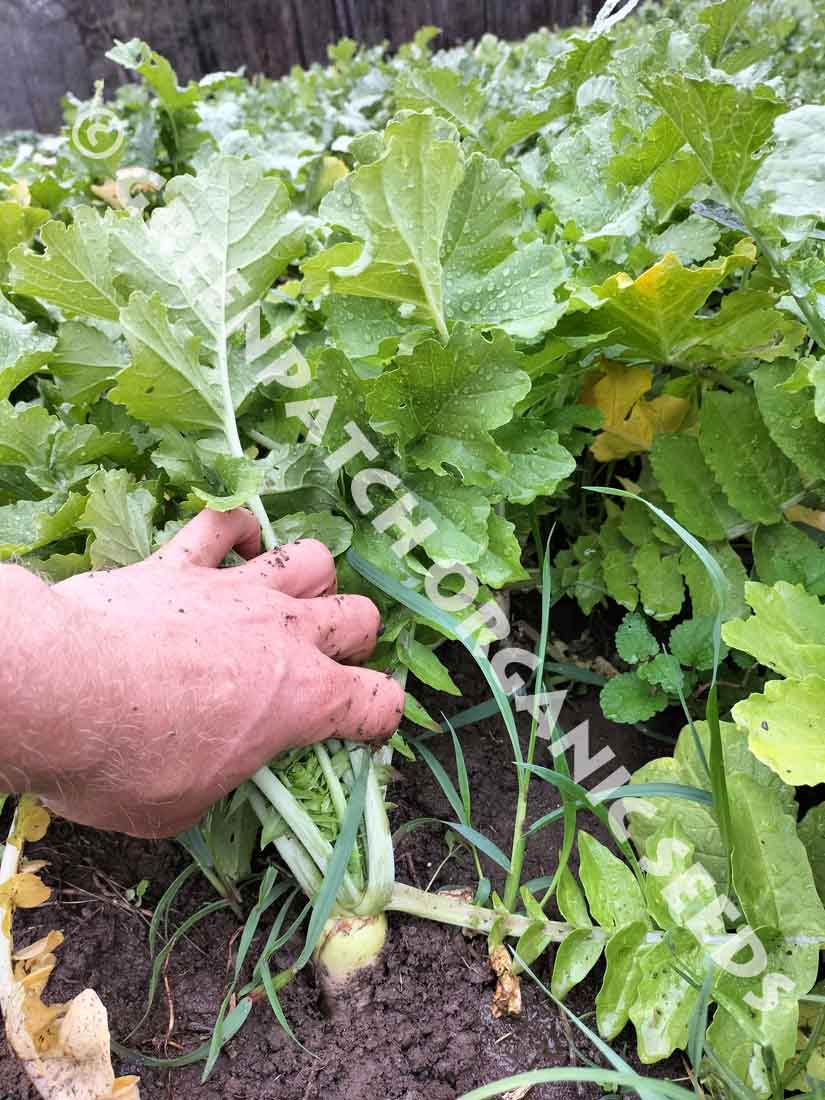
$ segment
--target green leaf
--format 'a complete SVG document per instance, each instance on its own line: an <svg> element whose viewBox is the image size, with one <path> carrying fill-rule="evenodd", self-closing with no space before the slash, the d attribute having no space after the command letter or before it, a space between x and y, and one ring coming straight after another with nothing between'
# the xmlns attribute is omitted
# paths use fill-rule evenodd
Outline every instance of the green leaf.
<svg viewBox="0 0 825 1100"><path fill-rule="evenodd" d="M593 918L600 927L607 929L620 927L636 920L647 921L646 908L638 882L628 866L591 835L580 830L578 834L578 847L580 859L580 877Z"/></svg>
<svg viewBox="0 0 825 1100"><path fill-rule="evenodd" d="M273 522L273 527L279 543L284 544L295 542L299 539L310 538L324 543L333 555L337 557L348 549L352 541L353 528L351 523L343 517L324 512L310 513L298 512L281 517Z"/></svg>
<svg viewBox="0 0 825 1100"><path fill-rule="evenodd" d="M805 104L777 118L774 124L774 148L761 165L756 182L761 191L768 196L770 208L774 216L783 216L796 219L805 218L821 221L825 216L825 136L825 107L814 104Z"/></svg>
<svg viewBox="0 0 825 1100"><path fill-rule="evenodd" d="M401 112L387 125L377 157L337 183L321 204L319 213L325 221L350 233L356 243L338 243L305 263L306 291L312 297L326 284L336 293L386 299L416 307L445 338L449 319L489 327L497 325L513 335L530 339L552 327L564 307L555 302L553 293L566 274L561 252L537 238L524 242L523 191L516 175L478 152L466 160L454 125L435 115Z"/></svg>
<svg viewBox="0 0 825 1100"><path fill-rule="evenodd" d="M131 415L157 427L171 426L185 432L220 429L223 425L221 394L212 371L199 362L199 340L181 323L171 325L166 307L156 293L150 298L136 292L122 312L122 324L133 358L132 364L118 374L116 384L109 394L109 400L125 405Z"/></svg>
<svg viewBox="0 0 825 1100"><path fill-rule="evenodd" d="M54 542L72 533L84 508L85 498L79 494L56 493L40 501L24 500L0 507L0 562L16 555L25 554Z"/></svg>
<svg viewBox="0 0 825 1100"><path fill-rule="evenodd" d="M470 564L478 560L488 547L487 525L491 508L488 500L479 490L459 484L449 477L440 477L431 473L418 473L405 478L405 485L416 497L417 506L413 519L417 523L429 520L433 530L421 539L421 544L434 561L444 564L459 562Z"/></svg>
<svg viewBox="0 0 825 1100"><path fill-rule="evenodd" d="M399 659L420 681L437 690L456 696L460 695L461 691L454 682L447 669L435 653L432 648L412 638L401 638L397 648Z"/></svg>
<svg viewBox="0 0 825 1100"><path fill-rule="evenodd" d="M289 210L289 195L280 180L265 176L256 163L229 156L215 156L197 176L177 176L165 186L165 205L154 210L149 221L133 217L111 219L110 236L114 264L132 286L149 298L157 294L174 323L182 320L207 349L224 356L229 336L255 315L250 312L276 279L301 252L306 231L300 216ZM248 344L254 367L263 372L270 366L268 354Z"/></svg>
<svg viewBox="0 0 825 1100"><path fill-rule="evenodd" d="M714 391L706 394L699 415L699 443L703 456L726 495L731 505L750 521L764 523L777 522L781 517L783 505L800 490L800 481L794 467L769 436L755 398L747 392L726 393Z"/></svg>
<svg viewBox="0 0 825 1100"><path fill-rule="evenodd" d="M605 950L606 965L604 978L600 989L596 996L596 1015L599 1034L609 1042L623 1030L629 1019L629 1010L636 998L639 983L644 972L644 963L650 948L645 946L645 937L648 931L646 922L638 919L617 930L608 940Z"/></svg>
<svg viewBox="0 0 825 1100"><path fill-rule="evenodd" d="M805 848L817 891L821 900L825 899L825 803L821 803L809 810L798 824L798 835Z"/></svg>
<svg viewBox="0 0 825 1100"><path fill-rule="evenodd" d="M4 295L0 292L0 400L7 398L18 385L49 362L55 343L55 338L41 332L34 323L26 323L23 314L13 306Z"/></svg>
<svg viewBox="0 0 825 1100"><path fill-rule="evenodd" d="M703 671L712 669L714 662L714 644L713 635L715 620L713 616L699 616L683 621L672 629L669 639L669 648L673 655L683 666ZM720 649L720 657L724 658L728 651L723 645Z"/></svg>
<svg viewBox="0 0 825 1100"><path fill-rule="evenodd" d="M115 45L107 52L106 57L125 68L139 73L143 78L155 91L166 110L172 112L188 107L197 102L201 94L197 84L190 82L186 88L180 88L177 82L177 75L167 59L153 50L144 42L133 37L126 43L115 40Z"/></svg>
<svg viewBox="0 0 825 1100"><path fill-rule="evenodd" d="M733 716L737 724L748 734L751 751L787 782L794 785L810 785L825 781L825 744L822 737L822 715L825 704L825 678L810 675L800 679L768 682L763 693L755 693L733 707Z"/></svg>
<svg viewBox="0 0 825 1100"><path fill-rule="evenodd" d="M654 437L650 458L655 477L668 500L673 506L675 519L701 539L719 540L726 539L729 530L742 521L739 513L728 504L703 457L697 439L686 433L660 433Z"/></svg>
<svg viewBox="0 0 825 1100"><path fill-rule="evenodd" d="M463 175L463 157L455 127L432 114L401 114L389 123L383 135L383 153L376 159L338 182L322 202L318 211L323 219L350 232L354 238L363 242L363 248L349 251L349 270L338 262L340 255L326 253L312 261L312 271L326 267L331 276L331 287L339 292L406 302L424 307L441 334L446 333L442 279L441 252L451 200Z"/></svg>
<svg viewBox="0 0 825 1100"><path fill-rule="evenodd" d="M568 866L565 866L560 876L556 891L556 899L559 910L563 918L575 927L588 929L592 927L592 923L584 896L576 880Z"/></svg>
<svg viewBox="0 0 825 1100"><path fill-rule="evenodd" d="M758 579L765 584L772 585L779 581L801 586L811 595L825 596L825 549L801 529L783 520L778 524L757 527L752 540L754 562Z"/></svg>
<svg viewBox="0 0 825 1100"><path fill-rule="evenodd" d="M725 934L725 924L717 902L718 892L715 881L706 869L694 858L694 847L677 816L668 818L647 840L645 870L646 900L651 914L661 929L687 928L701 943L701 936Z"/></svg>
<svg viewBox="0 0 825 1100"><path fill-rule="evenodd" d="M93 532L94 538L90 553L93 568L106 568L131 564L143 560L151 553L153 524L152 519L157 506L155 499L147 489L132 486L129 474L124 470L99 471L88 481L89 494L83 514L78 521L78 527Z"/></svg>
<svg viewBox="0 0 825 1100"><path fill-rule="evenodd" d="M654 1063L668 1057L677 1049L682 1049L687 1045L689 1024L699 991L686 982L677 971L676 966L700 974L703 952L688 931L675 929L668 939L656 944L645 954L642 975L637 988L637 996L628 1012L636 1030L639 1060L644 1064Z"/></svg>
<svg viewBox="0 0 825 1100"><path fill-rule="evenodd" d="M726 197L736 199L745 192L759 165L758 154L772 134L774 120L787 109L771 89L763 85L748 87L717 79L698 79L679 73L669 73L649 81L648 86L653 97L697 156L708 178L715 183Z"/></svg>
<svg viewBox="0 0 825 1100"><path fill-rule="evenodd" d="M626 614L616 632L615 643L618 654L625 661L631 664L635 664L642 660L656 656L660 650L659 644L648 628L647 622L643 615L636 613Z"/></svg>
<svg viewBox="0 0 825 1100"><path fill-rule="evenodd" d="M459 74L448 69L417 67L402 71L395 85L395 98L399 108L421 112L432 110L437 114L448 119L464 133L477 136L484 103L484 98L476 81L465 81Z"/></svg>
<svg viewBox="0 0 825 1100"><path fill-rule="evenodd" d="M25 206L15 201L0 201L0 281L7 281L9 272L8 261L9 254L16 246L29 244L42 224L49 220L50 215L48 210L32 206Z"/></svg>
<svg viewBox="0 0 825 1100"><path fill-rule="evenodd" d="M503 498L517 504L530 504L539 497L552 495L563 480L575 471L575 460L568 450L558 442L558 433L545 428L541 421L529 418L520 418L498 429L494 434L495 443L504 451L510 461L510 470L498 478L497 491Z"/></svg>
<svg viewBox="0 0 825 1100"><path fill-rule="evenodd" d="M16 407L7 401L0 401L0 465L4 465L25 468L36 466L47 461L47 452L51 435L59 422L46 411L42 406Z"/></svg>
<svg viewBox="0 0 825 1100"><path fill-rule="evenodd" d="M242 506L252 497L259 493L264 483L265 470L246 457L237 457L224 454L217 454L211 457L210 466L220 479L221 487L216 494L197 487L193 488L192 495L210 509L217 511L228 511Z"/></svg>
<svg viewBox="0 0 825 1100"><path fill-rule="evenodd" d="M75 208L73 224L68 227L58 220L52 220L43 226L40 235L46 250L42 255L19 245L10 255L11 279L15 293L33 296L57 306L69 317L83 316L112 321L118 320L121 301L113 282L113 273L110 258L109 225L90 207Z"/></svg>
<svg viewBox="0 0 825 1100"><path fill-rule="evenodd" d="M522 549L516 534L516 525L495 512L491 511L488 520L488 544L486 550L473 565L473 571L482 583L497 589L528 579L530 575L521 565Z"/></svg>
<svg viewBox="0 0 825 1100"><path fill-rule="evenodd" d="M679 612L684 600L684 587L678 557L672 554L663 554L660 547L653 543L648 543L637 550L633 560L637 576L642 607L646 614L657 620L668 620Z"/></svg>
<svg viewBox="0 0 825 1100"><path fill-rule="evenodd" d="M744 600L744 588L747 576L742 560L729 543L725 542L706 547L712 558L717 562L727 582L727 590L723 613L725 617L740 617L747 614L747 606ZM689 548L685 548L679 555L679 567L689 589L694 616L716 616L718 604L711 579L703 565Z"/></svg>
<svg viewBox="0 0 825 1100"><path fill-rule="evenodd" d="M655 687L659 687L668 694L674 696L685 690L685 678L677 658L670 653L660 653L652 660L641 665L635 670L639 678Z"/></svg>
<svg viewBox="0 0 825 1100"><path fill-rule="evenodd" d="M531 388L529 378L520 367L522 359L505 335L497 331L490 340L462 325L454 329L447 346L430 339L417 345L411 356L398 359L398 369L382 374L373 387L367 402L371 426L382 434L395 436L404 452L418 466L443 475L445 462L459 470L467 483L489 486L507 469L507 459L489 433L511 420L515 406Z"/></svg>
<svg viewBox="0 0 825 1100"><path fill-rule="evenodd" d="M732 860L733 880L739 902L751 927L779 928L785 936L825 936L825 909L817 893L804 845L798 837L794 818L785 812L777 795L760 787L751 777L742 774L728 777L728 787L732 810L733 848Z"/></svg>
<svg viewBox="0 0 825 1100"><path fill-rule="evenodd" d="M55 346L49 362L49 370L57 380L61 395L69 403L80 406L94 403L110 385L119 371L126 365L127 359L121 344L116 344L100 330L82 322L70 321L60 326Z"/></svg>
<svg viewBox="0 0 825 1100"><path fill-rule="evenodd" d="M825 427L816 417L812 401L806 394L789 392L784 386L793 373L793 364L784 362L760 367L753 375L755 391L760 411L773 441L788 458L805 473L818 479L825 478Z"/></svg>
<svg viewBox="0 0 825 1100"><path fill-rule="evenodd" d="M486 327L497 325L512 335L524 339L532 339L552 328L566 308L554 300L554 292L567 273L563 252L537 238L522 244L518 239L523 227L524 194L517 176L491 159L476 153L467 160L464 176L454 194L447 222L442 257L444 272L444 297L447 316Z"/></svg>
<svg viewBox="0 0 825 1100"><path fill-rule="evenodd" d="M642 680L635 671L612 676L601 690L599 699L601 708L606 717L616 722L631 723L645 721L666 708L670 701L665 693Z"/></svg>
<svg viewBox="0 0 825 1100"><path fill-rule="evenodd" d="M780 581L771 587L751 581L745 587L745 596L754 613L750 618L725 623L722 630L724 640L731 646L749 653L764 665L783 675L798 678L808 675L825 676L825 605L798 585Z"/></svg>
<svg viewBox="0 0 825 1100"><path fill-rule="evenodd" d="M563 1000L573 987L580 983L594 967L601 956L605 944L600 940L593 940L591 929L573 929L557 947L551 979L551 991L554 997Z"/></svg>

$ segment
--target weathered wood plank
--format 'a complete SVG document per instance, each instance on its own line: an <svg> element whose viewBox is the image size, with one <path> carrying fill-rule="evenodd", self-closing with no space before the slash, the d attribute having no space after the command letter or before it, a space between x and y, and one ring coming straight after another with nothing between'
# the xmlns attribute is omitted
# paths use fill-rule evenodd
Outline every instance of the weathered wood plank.
<svg viewBox="0 0 825 1100"><path fill-rule="evenodd" d="M443 28L443 45L477 38L487 30L508 38L521 37L540 26L567 25L588 18L600 0L420 0L406 5L394 0L276 0L105 0L0 0L0 130L15 128L55 129L60 123L59 99L67 89L84 98L90 94L95 79L103 77L111 86L125 77L102 57L114 38L142 37L171 59L183 80L217 69L233 69L245 64L249 73L282 74L292 65L325 60L327 44L345 35L373 44L386 39L394 46L408 39L425 22Z"/></svg>

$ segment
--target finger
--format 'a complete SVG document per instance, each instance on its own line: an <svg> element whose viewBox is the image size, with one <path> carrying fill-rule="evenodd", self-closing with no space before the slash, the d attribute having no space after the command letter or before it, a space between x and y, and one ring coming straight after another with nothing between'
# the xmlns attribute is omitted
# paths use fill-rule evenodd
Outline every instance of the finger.
<svg viewBox="0 0 825 1100"><path fill-rule="evenodd" d="M232 580L242 579L258 581L273 589L296 598L310 598L334 594L336 590L336 575L334 558L326 546L318 540L305 539L292 544L288 544L254 558L246 564L232 571Z"/></svg>
<svg viewBox="0 0 825 1100"><path fill-rule="evenodd" d="M375 740L388 738L396 731L403 715L404 703L404 689L387 674L367 669L347 667L335 664L326 670L325 682L331 684L330 698L326 707L309 722L309 742L333 736L353 740Z"/></svg>
<svg viewBox="0 0 825 1100"><path fill-rule="evenodd" d="M300 611L305 631L321 652L335 660L358 663L369 657L374 650L381 625L379 610L369 598L358 595L336 595L301 602Z"/></svg>
<svg viewBox="0 0 825 1100"><path fill-rule="evenodd" d="M226 512L218 512L205 509L196 516L153 556L158 560L212 567L218 567L230 550L235 549L245 558L250 558L260 552L260 528L258 522L248 510L239 508Z"/></svg>

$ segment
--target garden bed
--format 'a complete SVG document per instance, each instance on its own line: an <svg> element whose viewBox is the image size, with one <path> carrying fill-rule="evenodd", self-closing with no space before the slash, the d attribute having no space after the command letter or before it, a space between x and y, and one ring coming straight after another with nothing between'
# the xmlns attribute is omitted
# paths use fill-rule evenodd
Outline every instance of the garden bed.
<svg viewBox="0 0 825 1100"><path fill-rule="evenodd" d="M460 931L394 914L389 948L373 975L357 989L352 1016L332 1022L324 1014L311 970L304 970L282 994L283 1008L306 1054L278 1028L266 1003L259 1003L204 1085L200 1085L201 1065L172 1070L152 1069L121 1058L118 1071L141 1074L141 1100L453 1100L473 1087L531 1068L582 1063L581 1056L599 1058L545 995L525 977L523 1015L518 1019L493 1019L490 1009L493 984L484 937L466 939ZM54 889L52 904L16 918L22 943L60 927L68 940L49 989L53 999L70 998L89 984L98 991L108 1008L113 1036L122 1041L142 1015L150 971L146 929L152 905L188 858L174 842L148 842L57 823L30 854L51 861L44 877ZM240 929L232 914L217 913L202 924L173 952L151 1017L128 1042L157 1057L175 1057L209 1039ZM502 848L508 845L515 799L515 776L508 742L494 718L461 731L477 827ZM560 716L564 730L589 720L591 756L609 744L616 759L592 777L593 785L620 764L632 771L664 748L632 728L607 722L594 695L571 694ZM402 762L390 796L396 804L394 825L424 817L450 818L450 809L426 764ZM397 851L398 879L425 888L447 853L442 830L426 826L403 838ZM486 687L466 653L453 645L445 657L468 707L486 698ZM547 874L554 868L562 830L560 822L544 831L528 851L525 878ZM0 1060L0 1098L34 1100L35 1095L18 1062L5 1052ZM602 963L568 998L572 1009L589 1019L603 972ZM439 874L434 888L472 882L471 860L459 849ZM180 896L173 912L176 924L210 896L208 884L196 877ZM530 1100L598 1095L594 1085L555 1084L533 1089ZM559 803L553 788L536 783L530 816L538 817ZM454 766L448 738L428 742L448 771ZM680 1058L656 1066L657 1075L674 1078L685 1075ZM126 900L126 891L145 878L150 883L140 906ZM637 1067L630 1031L613 1046ZM606 841L605 831L597 821L581 824ZM536 965L542 980L549 976L547 959ZM278 956L284 966L297 949L295 945ZM422 695L435 713L444 701ZM501 873L491 864L485 866L496 884Z"/></svg>

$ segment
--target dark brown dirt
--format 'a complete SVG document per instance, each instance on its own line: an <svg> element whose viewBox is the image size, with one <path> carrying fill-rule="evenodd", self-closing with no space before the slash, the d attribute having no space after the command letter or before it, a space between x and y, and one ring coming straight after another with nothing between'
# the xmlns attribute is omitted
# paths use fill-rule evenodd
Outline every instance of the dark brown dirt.
<svg viewBox="0 0 825 1100"><path fill-rule="evenodd" d="M118 1060L117 1071L140 1073L143 1100L453 1100L469 1089L523 1070L601 1059L529 980L524 981L524 1012L520 1019L493 1020L490 1011L492 985L483 939L467 940L456 930L393 915L388 948L367 985L332 1021L323 1013L314 977L308 968L282 993L282 1005L307 1054L279 1029L266 1002L257 1004L244 1028L225 1050L207 1083L200 1085L201 1065L174 1070L145 1068L135 1061ZM108 1007L113 1037L123 1040L142 1016L150 965L146 929L152 906L187 859L173 842L150 843L57 823L30 855L51 860L45 876L55 890L50 904L16 920L18 943L28 942L57 926L67 935L50 989L52 999L67 999L86 986L95 987ZM237 942L238 922L222 911L194 929L173 954L152 1015L129 1042L147 1054L170 1058L203 1043L210 1033ZM492 720L461 730L473 798L474 825L507 851L516 782L508 740L499 722ZM667 747L603 720L594 696L570 696L561 715L563 729L590 720L590 756L609 744L616 758L583 782L593 787L621 764L631 771ZM397 823L428 816L449 820L452 813L425 763L402 763L400 780L392 789ZM441 828L425 827L402 838L397 857L399 878L425 888L447 853ZM453 713L487 697L484 683L464 651L453 649L448 660L464 699L424 698L435 714L447 704ZM552 872L561 829L547 829L529 849L524 879ZM0 1056L0 1100L34 1100L35 1094L5 1048ZM436 886L472 882L471 862L460 848L439 873ZM598 970L570 996L570 1006L593 1025L593 1001L602 973ZM177 923L210 896L209 887L196 877L180 895L173 914ZM588 1086L550 1085L532 1090L530 1100L566 1100L599 1094ZM531 819L558 804L554 789L536 780L531 801ZM434 738L427 743L453 775L452 748L447 738ZM124 899L125 891L144 878L151 882L142 909ZM632 1061L633 1036L627 1031L614 1047ZM683 1076L680 1061L656 1069ZM550 958L536 964L542 979L548 978ZM294 943L276 961L285 965L297 950ZM595 821L580 824L605 838ZM500 884L501 873L489 866L494 884Z"/></svg>

